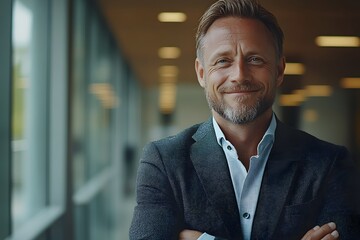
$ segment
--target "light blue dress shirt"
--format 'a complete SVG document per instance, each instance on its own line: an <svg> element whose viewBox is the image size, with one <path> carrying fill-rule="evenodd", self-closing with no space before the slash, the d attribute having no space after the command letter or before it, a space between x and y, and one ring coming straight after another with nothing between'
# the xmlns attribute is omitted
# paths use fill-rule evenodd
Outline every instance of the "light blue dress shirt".
<svg viewBox="0 0 360 240"><path fill-rule="evenodd" d="M257 147L257 155L251 156L248 172L240 160L238 160L238 155L234 146L228 141L226 139L215 119L213 117L213 124L217 139L217 141L222 148L225 154L229 168L232 181L236 197L242 230L243 238L245 240L250 240L251 236L251 231L256 209L259 194L264 171L275 137L276 121L274 113L271 122L261 141L259 143ZM205 233L198 238L198 240L213 240L215 237Z"/></svg>

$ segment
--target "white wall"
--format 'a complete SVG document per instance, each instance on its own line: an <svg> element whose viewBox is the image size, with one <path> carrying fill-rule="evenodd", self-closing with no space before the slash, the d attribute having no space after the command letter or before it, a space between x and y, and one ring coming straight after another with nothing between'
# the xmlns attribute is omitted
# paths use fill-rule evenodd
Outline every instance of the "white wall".
<svg viewBox="0 0 360 240"><path fill-rule="evenodd" d="M176 104L176 108L171 125L167 128L164 128L161 123L161 119L158 104L158 88L154 87L145 90L143 98L143 125L144 127L143 144L150 141L161 138L165 136L172 135L184 129L193 125L207 120L210 116L210 112L203 89L197 84L179 84L177 89Z"/></svg>
<svg viewBox="0 0 360 240"><path fill-rule="evenodd" d="M351 110L347 101L346 91L341 89L335 89L330 97L313 97L308 99L304 104L301 110L300 128L305 131L321 139L337 144L349 146L350 127L348 125L350 121L349 116L351 116L350 112ZM309 121L305 118L310 115L314 115L315 119Z"/></svg>
<svg viewBox="0 0 360 240"><path fill-rule="evenodd" d="M174 134L194 124L206 121L211 115L205 96L203 89L197 84L179 84L177 91L177 103L175 112L173 118L172 123L169 128L164 128L161 123L160 113L158 107L158 88L154 87L146 90L143 103L143 125L144 123L143 144L150 141ZM349 137L350 135L348 123L349 123L350 109L347 102L346 91L341 89L335 89L330 97L312 97L307 99L302 106L300 111L299 128L321 139L341 145L349 146ZM281 119L281 109L275 103L274 110ZM309 115L313 114L315 119L309 119Z"/></svg>

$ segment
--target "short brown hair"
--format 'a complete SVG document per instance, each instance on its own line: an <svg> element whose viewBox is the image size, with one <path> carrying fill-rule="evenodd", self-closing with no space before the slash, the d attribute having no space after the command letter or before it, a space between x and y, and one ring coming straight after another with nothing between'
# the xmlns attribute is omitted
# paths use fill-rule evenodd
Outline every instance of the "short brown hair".
<svg viewBox="0 0 360 240"><path fill-rule="evenodd" d="M249 18L258 20L262 22L267 28L271 33L273 37L277 54L280 59L283 53L283 42L284 36L283 32L278 23L275 16L263 7L255 0L219 0L209 7L209 8L200 19L200 20L196 35L196 46L197 56L201 57L202 40L205 35L212 24L218 19L226 17L231 17Z"/></svg>

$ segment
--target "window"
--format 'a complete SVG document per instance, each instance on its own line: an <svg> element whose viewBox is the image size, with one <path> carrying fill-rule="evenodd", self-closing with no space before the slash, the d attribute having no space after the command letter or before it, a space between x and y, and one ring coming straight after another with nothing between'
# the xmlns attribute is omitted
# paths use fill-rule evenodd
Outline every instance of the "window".
<svg viewBox="0 0 360 240"><path fill-rule="evenodd" d="M67 57L66 53L67 43L66 22L67 24L66 11L67 5L64 1L20 0L14 0L12 7L12 61L11 122L11 136L8 140L11 144L11 157L7 159L11 164L11 202L7 206L11 211L11 234L7 235L9 240L48 239L53 231L55 223L65 212L65 205L66 177L65 173L66 151L66 122L67 116L66 112L67 94L66 67Z"/></svg>
<svg viewBox="0 0 360 240"><path fill-rule="evenodd" d="M58 0L1 0L0 5L0 14L2 18L0 22L0 102L0 154L2 158L0 162L0 239L15 240L68 239L112 239L127 238L129 212L133 207L122 204L124 183L123 166L124 160L123 151L129 135L138 140L127 128L130 119L128 105L129 83L131 70L122 56L95 3L87 0L66 1ZM139 109L139 104L133 104L134 110ZM120 102L119 96L125 98Z"/></svg>
<svg viewBox="0 0 360 240"><path fill-rule="evenodd" d="M12 122L12 184L13 188L12 195L12 214L13 228L16 229L46 206L46 198L47 180L46 176L47 158L47 137L48 123L47 119L48 113L48 80L47 82L48 61L47 57L48 53L48 20L47 15L48 11L46 2L38 0L15 0L13 7L13 57Z"/></svg>

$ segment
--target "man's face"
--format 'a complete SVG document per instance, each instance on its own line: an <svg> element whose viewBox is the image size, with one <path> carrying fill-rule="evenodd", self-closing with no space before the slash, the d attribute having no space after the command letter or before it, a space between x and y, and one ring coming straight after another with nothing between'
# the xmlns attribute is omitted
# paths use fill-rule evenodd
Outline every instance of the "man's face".
<svg viewBox="0 0 360 240"><path fill-rule="evenodd" d="M271 107L274 101L277 87L282 83L284 70L285 66L284 59L278 59L275 48L274 41L271 34L263 24L259 20L230 17L226 17L217 20L213 23L204 37L202 43L202 55L201 59L196 59L195 66L199 83L205 90L207 100L211 109L227 120L237 124L241 124L250 122L266 111L271 111Z"/></svg>

